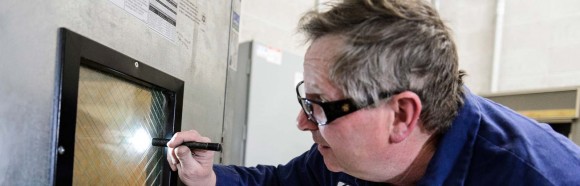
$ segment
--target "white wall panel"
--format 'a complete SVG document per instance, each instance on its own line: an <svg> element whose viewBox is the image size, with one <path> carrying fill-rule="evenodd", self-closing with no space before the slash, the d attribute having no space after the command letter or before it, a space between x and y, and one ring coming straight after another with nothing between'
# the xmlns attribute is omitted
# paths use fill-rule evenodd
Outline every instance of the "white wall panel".
<svg viewBox="0 0 580 186"><path fill-rule="evenodd" d="M452 30L452 33L456 42L459 54L459 67L467 72L467 76L464 79L467 86L474 92L489 92L491 75L492 61L493 57L495 5L495 1L469 1L454 0L450 1L440 1L440 14L442 18Z"/></svg>
<svg viewBox="0 0 580 186"><path fill-rule="evenodd" d="M507 91L551 88L580 85L580 65L578 61L580 46L580 20L580 2L567 0L549 1L517 1L506 1L506 16L504 42L504 48L502 52L500 84L499 91Z"/></svg>

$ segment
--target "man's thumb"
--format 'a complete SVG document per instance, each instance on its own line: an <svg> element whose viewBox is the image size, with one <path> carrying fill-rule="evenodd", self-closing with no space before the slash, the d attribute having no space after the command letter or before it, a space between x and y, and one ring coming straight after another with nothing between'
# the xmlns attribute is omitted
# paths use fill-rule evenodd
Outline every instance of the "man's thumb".
<svg viewBox="0 0 580 186"><path fill-rule="evenodd" d="M184 146L179 146L174 149L176 155L179 161L182 165L184 167L191 167L193 162L195 161L193 158L191 151L188 147Z"/></svg>

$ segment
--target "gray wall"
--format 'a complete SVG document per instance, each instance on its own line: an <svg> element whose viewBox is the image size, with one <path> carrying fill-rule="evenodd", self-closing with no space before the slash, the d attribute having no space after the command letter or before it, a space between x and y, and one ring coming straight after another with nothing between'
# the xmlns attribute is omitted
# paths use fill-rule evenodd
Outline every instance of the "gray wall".
<svg viewBox="0 0 580 186"><path fill-rule="evenodd" d="M296 97L295 85L302 80L302 69L303 57L286 52L272 50L268 51L263 51L269 47L257 42L253 42L251 46L251 69L249 81L247 126L248 124L247 135L246 156L245 165L250 166L254 166L258 164L265 164L270 165L285 164L290 160L306 151L313 143L309 132L304 132L297 129L296 124L296 118L300 110ZM278 53L280 58L275 57Z"/></svg>
<svg viewBox="0 0 580 186"><path fill-rule="evenodd" d="M293 73L278 73L285 69L278 69L274 72L262 71L271 68L264 68L271 65L263 60L254 60L255 55L251 55L253 59L247 59L255 63L260 63L260 68L253 67L253 73L261 77L252 81L249 100L247 124L247 133L245 157L245 165L252 166L259 164L269 164L274 165L287 163L292 158L307 150L313 143L308 133L300 131L296 128L296 115L300 108L296 102L292 83L294 78ZM303 44L303 37L296 32L297 24L302 14L308 10L315 8L315 1L309 0L279 0L275 1L263 0L242 0L242 18L240 30L240 43L253 41L267 47L277 49L283 52L283 57L294 56L295 59L290 61L284 60L283 65L289 65L293 68L286 71L288 72L302 66L302 58L307 46ZM275 87L285 87L284 89L272 88L272 84L279 84ZM261 105L270 103L273 105ZM284 79L284 82L277 82Z"/></svg>
<svg viewBox="0 0 580 186"><path fill-rule="evenodd" d="M240 42L253 41L264 43L269 46L288 52L301 55L304 53L306 48L303 44L303 40L300 34L297 34L297 24L302 14L308 10L313 9L315 5L315 1L309 0L278 0L274 1L268 0L243 0L241 9L243 14L240 36Z"/></svg>
<svg viewBox="0 0 580 186"><path fill-rule="evenodd" d="M573 86L580 86L580 64L578 60L580 56L580 20L580 1L568 0L542 1L506 0L502 33L501 48L499 57L498 92L515 91ZM468 72L466 83L476 93L491 93L492 64L497 1L473 1L448 0L440 2L440 12L443 18L449 23L455 34L456 41L459 47L460 67Z"/></svg>
<svg viewBox="0 0 580 186"><path fill-rule="evenodd" d="M54 0L50 1L36 0L23 1L11 0L0 0L0 104L0 163L0 185L43 185L50 184L54 149L53 145L55 133L54 124L55 83L57 63L57 28L66 27L78 33L185 81L185 89L182 130L196 129L214 141L221 141L224 115L226 71L227 67L230 33L230 24L232 1L190 1L199 7L198 11L206 17L206 23L183 25L179 25L192 30L192 48L186 48L179 44L172 43L150 28L143 22L125 11L108 0L90 1Z"/></svg>
<svg viewBox="0 0 580 186"><path fill-rule="evenodd" d="M495 1L465 1L455 0L453 1L440 1L439 8L441 17L451 28L458 48L460 63L460 68L466 71L468 75L464 78L466 83L473 92L485 92L490 90L490 83L493 54L495 11Z"/></svg>
<svg viewBox="0 0 580 186"><path fill-rule="evenodd" d="M503 47L501 68L499 89L506 91L528 89L549 88L580 85L580 32L580 1L568 0L546 1L540 1L508 0L506 6L506 14Z"/></svg>

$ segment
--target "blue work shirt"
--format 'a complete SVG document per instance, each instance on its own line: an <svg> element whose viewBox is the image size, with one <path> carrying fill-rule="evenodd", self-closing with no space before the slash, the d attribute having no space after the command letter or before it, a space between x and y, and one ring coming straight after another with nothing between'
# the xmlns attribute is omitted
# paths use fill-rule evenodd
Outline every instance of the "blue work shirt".
<svg viewBox="0 0 580 186"><path fill-rule="evenodd" d="M448 130L441 136L437 150L430 161L425 173L417 185L580 185L580 148L565 137L552 130L549 125L540 123L519 114L508 108L466 91L464 98L464 105ZM322 155L318 151L315 144L309 151L295 158L285 165L248 167L214 165L218 185L340 185L387 185L362 180L343 173L330 172L325 166Z"/></svg>

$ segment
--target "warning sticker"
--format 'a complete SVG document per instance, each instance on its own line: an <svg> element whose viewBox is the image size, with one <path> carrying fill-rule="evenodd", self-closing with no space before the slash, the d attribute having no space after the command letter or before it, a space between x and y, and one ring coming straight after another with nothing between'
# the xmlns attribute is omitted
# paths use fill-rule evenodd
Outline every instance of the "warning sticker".
<svg viewBox="0 0 580 186"><path fill-rule="evenodd" d="M178 8L178 0L109 0L146 23L152 29L156 31L163 36L173 43L177 42L177 37L176 28L177 22L176 20Z"/></svg>

